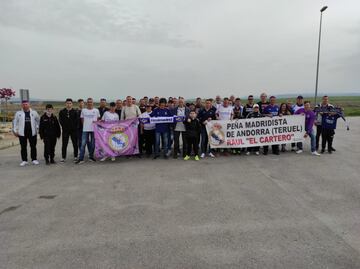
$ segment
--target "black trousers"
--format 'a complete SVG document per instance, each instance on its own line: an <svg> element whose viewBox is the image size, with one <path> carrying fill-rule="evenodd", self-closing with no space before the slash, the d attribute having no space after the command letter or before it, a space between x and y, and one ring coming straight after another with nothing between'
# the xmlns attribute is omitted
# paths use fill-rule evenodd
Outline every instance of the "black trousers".
<svg viewBox="0 0 360 269"><path fill-rule="evenodd" d="M332 145L335 133L336 132L332 129L322 129L321 133L322 135L322 150L325 150L326 146L326 142L328 145L328 151L332 151Z"/></svg>
<svg viewBox="0 0 360 269"><path fill-rule="evenodd" d="M45 137L43 138L44 146L44 157L46 161L53 160L55 155L55 148L57 140L57 138L55 137Z"/></svg>
<svg viewBox="0 0 360 269"><path fill-rule="evenodd" d="M174 131L174 150L173 155L176 156L180 151L180 135L181 135L183 143L182 150L183 157L185 157L186 153L187 144L186 139L186 132L184 131Z"/></svg>
<svg viewBox="0 0 360 269"><path fill-rule="evenodd" d="M141 155L143 153L144 145L144 137L142 133L141 135L141 129L139 124L138 129L138 140L139 154Z"/></svg>
<svg viewBox="0 0 360 269"><path fill-rule="evenodd" d="M190 156L193 149L195 155L198 155L199 147L199 141L198 137L193 137L191 136L186 138L187 148L187 155L189 155Z"/></svg>
<svg viewBox="0 0 360 269"><path fill-rule="evenodd" d="M145 145L145 151L147 155L151 155L153 153L153 149L155 142L155 130L143 130L143 138Z"/></svg>
<svg viewBox="0 0 360 269"><path fill-rule="evenodd" d="M19 140L21 147L21 155L22 161L28 161L27 154L27 142L28 140L30 145L31 151L31 159L33 160L37 160L37 151L36 147L37 141L37 135L33 136L19 136Z"/></svg>
<svg viewBox="0 0 360 269"><path fill-rule="evenodd" d="M321 125L317 125L316 132L316 147L317 151L319 149L319 145L320 137L322 134L322 127Z"/></svg>
<svg viewBox="0 0 360 269"><path fill-rule="evenodd" d="M247 152L258 152L260 149L260 147L248 147L247 150Z"/></svg>
<svg viewBox="0 0 360 269"><path fill-rule="evenodd" d="M279 145L273 145L271 146L272 148L272 153L279 153ZM268 153L269 147L270 146L264 146L263 149L264 149L264 153Z"/></svg>
<svg viewBox="0 0 360 269"><path fill-rule="evenodd" d="M78 148L79 150L78 143L78 131L76 130L72 132L63 132L62 135L62 158L66 160L68 141L69 143L69 138L71 138L73 149L74 157L77 157L78 155Z"/></svg>

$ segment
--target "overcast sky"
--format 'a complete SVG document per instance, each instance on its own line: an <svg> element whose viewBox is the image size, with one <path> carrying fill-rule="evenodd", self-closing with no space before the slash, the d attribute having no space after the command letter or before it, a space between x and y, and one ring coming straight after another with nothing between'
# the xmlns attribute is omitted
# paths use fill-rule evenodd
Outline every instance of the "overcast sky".
<svg viewBox="0 0 360 269"><path fill-rule="evenodd" d="M243 96L252 93L258 95L262 90L271 94L286 94L310 93L314 92L320 9L324 4L330 7L323 13L323 29L319 87L319 92L360 92L360 0L329 1L303 0L107 0L0 0L0 87L29 88L32 96L40 98L63 99L67 97L106 97L110 99L131 95L138 97L146 95L155 96L213 97L217 94Z"/></svg>

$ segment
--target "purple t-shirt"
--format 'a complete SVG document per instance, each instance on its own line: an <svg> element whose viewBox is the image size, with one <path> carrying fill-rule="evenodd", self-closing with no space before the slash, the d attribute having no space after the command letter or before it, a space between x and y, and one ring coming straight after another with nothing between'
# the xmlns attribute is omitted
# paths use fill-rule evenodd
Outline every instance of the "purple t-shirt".
<svg viewBox="0 0 360 269"><path fill-rule="evenodd" d="M316 117L316 114L311 110L307 111L303 108L299 108L295 113L296 114L305 114L305 131L309 134L312 130Z"/></svg>

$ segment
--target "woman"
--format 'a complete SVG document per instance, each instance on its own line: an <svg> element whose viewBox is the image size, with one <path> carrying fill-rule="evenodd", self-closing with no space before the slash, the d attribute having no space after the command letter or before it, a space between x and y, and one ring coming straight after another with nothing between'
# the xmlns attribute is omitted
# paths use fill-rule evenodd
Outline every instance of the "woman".
<svg viewBox="0 0 360 269"><path fill-rule="evenodd" d="M289 110L289 106L285 103L283 103L280 105L279 114L277 115L282 116L292 115L291 111ZM282 144L281 147L281 152L285 152L286 150L286 144Z"/></svg>

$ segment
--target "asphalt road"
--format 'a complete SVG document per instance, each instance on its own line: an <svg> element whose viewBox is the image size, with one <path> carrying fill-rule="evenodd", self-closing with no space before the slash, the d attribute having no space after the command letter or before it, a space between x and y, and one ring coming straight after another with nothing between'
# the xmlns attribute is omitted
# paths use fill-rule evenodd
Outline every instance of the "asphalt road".
<svg viewBox="0 0 360 269"><path fill-rule="evenodd" d="M45 166L43 162L38 166L19 167L20 155L18 146L0 150L0 267L5 269L22 268L50 269L59 268L214 268L282 268L290 269L302 268L360 268L360 118L351 118L351 132L345 130L344 124L340 120L334 145L337 150L333 155L325 154L319 157L310 155L307 142L306 152L300 155L288 152L279 156L234 156L185 162L181 160L121 159L113 163L89 163L79 166L69 163ZM42 146L38 154L42 156Z"/></svg>

